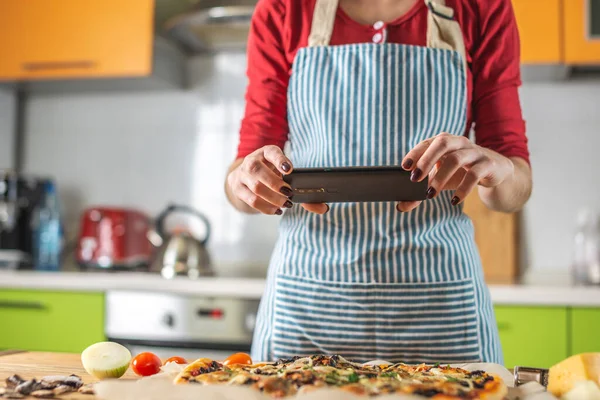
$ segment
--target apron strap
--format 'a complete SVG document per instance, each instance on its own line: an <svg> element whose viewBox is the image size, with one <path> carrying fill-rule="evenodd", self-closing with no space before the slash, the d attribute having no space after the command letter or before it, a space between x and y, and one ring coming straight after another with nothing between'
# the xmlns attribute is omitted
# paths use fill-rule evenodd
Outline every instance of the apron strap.
<svg viewBox="0 0 600 400"><path fill-rule="evenodd" d="M434 48L453 50L462 55L466 69L466 53L463 35L460 25L454 18L454 10L445 5L445 0L424 0L429 10L428 18L427 41L427 47Z"/></svg>
<svg viewBox="0 0 600 400"><path fill-rule="evenodd" d="M308 47L321 46L328 46L330 42L338 6L339 0L317 0L314 11L311 31L308 40Z"/></svg>
<svg viewBox="0 0 600 400"><path fill-rule="evenodd" d="M445 0L423 0L428 8L427 47L434 48L453 50L461 54L466 70L466 53L463 35L459 24L454 18L454 10L445 5ZM323 46L328 46L330 42L338 6L340 0L317 0L314 11L311 31L308 40L308 47Z"/></svg>

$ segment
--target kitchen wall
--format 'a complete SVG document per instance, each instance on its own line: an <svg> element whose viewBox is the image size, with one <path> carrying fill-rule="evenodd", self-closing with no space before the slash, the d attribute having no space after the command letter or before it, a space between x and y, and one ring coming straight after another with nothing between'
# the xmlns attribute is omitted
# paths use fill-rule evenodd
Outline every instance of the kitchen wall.
<svg viewBox="0 0 600 400"><path fill-rule="evenodd" d="M13 164L13 135L15 107L15 98L13 88L5 87L0 87L0 169L12 168Z"/></svg>
<svg viewBox="0 0 600 400"><path fill-rule="evenodd" d="M33 94L28 108L28 123L25 162L27 172L54 176L58 182L71 238L77 234L79 213L86 207L97 204L138 207L155 216L170 202L192 205L209 216L213 226L211 247L216 263L222 264L220 274L237 273L236 265L243 264L244 274L263 274L276 236L277 217L245 216L235 211L226 201L223 187L227 168L235 155L239 125L243 110L243 97L245 86L245 57L242 53L192 60L192 89L186 90L97 93L49 93Z"/></svg>
<svg viewBox="0 0 600 400"><path fill-rule="evenodd" d="M243 54L224 54L216 57L196 58L190 64L192 89L145 92L57 94L33 94L29 109L25 164L27 171L55 176L60 186L71 234L76 234L78 214L86 205L97 204L139 206L153 214L157 213L170 201L190 204L209 215L214 227L211 247L217 263L228 264L250 263L258 275L264 269L277 234L277 217L242 216L227 204L223 191L223 181L227 166L234 157L245 89L245 58ZM566 269L569 263L572 234L577 210L584 206L600 206L600 188L596 174L600 167L600 158L596 154L600 146L600 80L584 82L526 84L522 89L522 102L528 125L535 184L534 194L524 213L524 238L526 264L535 269Z"/></svg>
<svg viewBox="0 0 600 400"><path fill-rule="evenodd" d="M578 210L587 207L600 211L600 181L598 175L600 166L600 78L560 83L537 83L525 84L521 91L522 103L527 124L534 178L534 192L524 214L524 238L527 249L527 264L535 268L567 268L571 259L571 247Z"/></svg>

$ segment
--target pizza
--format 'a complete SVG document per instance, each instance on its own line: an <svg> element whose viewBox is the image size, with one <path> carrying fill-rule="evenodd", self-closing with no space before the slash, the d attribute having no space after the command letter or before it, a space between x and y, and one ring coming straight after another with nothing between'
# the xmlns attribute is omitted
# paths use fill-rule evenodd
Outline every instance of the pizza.
<svg viewBox="0 0 600 400"><path fill-rule="evenodd" d="M314 355L307 357L297 357L271 362L243 364L228 364L205 358L198 359L184 368L175 379L175 384L231 385L246 386L256 389L273 398L284 398L323 388L334 388L360 396L375 396L387 394L410 394L440 400L476 399L499 400L504 399L507 393L507 388L500 378L482 371L469 371L447 365L410 365L401 363L391 364L360 364L349 361L338 355Z"/></svg>

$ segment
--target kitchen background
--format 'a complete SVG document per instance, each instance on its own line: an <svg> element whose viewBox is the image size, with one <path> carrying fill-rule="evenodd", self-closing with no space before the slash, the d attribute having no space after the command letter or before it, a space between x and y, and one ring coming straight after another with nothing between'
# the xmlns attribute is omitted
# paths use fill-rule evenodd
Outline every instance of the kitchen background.
<svg viewBox="0 0 600 400"><path fill-rule="evenodd" d="M135 74L118 65L108 72L91 70L69 76L69 72L35 70L19 71L0 61L0 170L18 167L23 175L50 177L55 182L60 201L66 243L72 244L79 236L82 213L91 206L107 206L137 208L155 218L170 202L192 206L207 216L213 229L208 246L217 276L235 278L264 278L272 247L277 237L278 217L242 215L228 204L223 189L227 168L235 156L240 122L244 109L246 59L243 46L190 50L190 31L202 36L205 45L233 38L231 30L241 26L241 36L233 36L238 45L244 41L244 18L217 18L209 26L201 24L207 14L237 10L230 5L254 7L255 1L134 0L123 11L121 1L91 1L82 8L103 10L104 28L90 28L58 10L76 6L76 0L59 0L63 7L51 10L59 22L87 32L88 47L109 45L120 51L147 46L152 49L151 57L139 56L140 71ZM578 215L582 209L600 210L599 170L600 124L600 0L513 0L521 34L524 83L520 93L530 146L534 186L533 195L522 213L514 217L519 223L501 232L504 242L513 242L518 249L519 272L510 283L517 284L526 273L534 286L550 276L567 277L572 263ZM564 333L552 338L550 345L559 353L550 354L540 346L530 360L544 365L573 351L571 327L575 327L573 305L591 306L581 295L600 308L600 292L565 293L567 300L539 298L539 292L527 292L517 308L500 308L505 303L514 304L518 286L493 287L498 318L510 321L511 330L501 333L504 343L513 344L510 361L540 342L533 334L524 340L522 334L531 331L530 323L544 329L545 324L564 324ZM37 14L27 17L27 8L3 2L0 6L0 47L15 48L14 32L2 35L2 26L18 15L23 21L36 21ZM61 52L76 51L86 39L58 32L65 41L56 45ZM105 35L106 31L126 32L127 20L134 20L151 29L128 36ZM6 292L14 287L27 288L24 275L0 276ZM164 28L169 19L194 10L203 17L180 19L174 30ZM169 285L163 280L135 279L144 282L146 291L160 291ZM71 253L60 267L70 272L78 269ZM185 286L187 292L213 290L200 281L194 286ZM107 319L104 323L104 333L125 327ZM507 221L496 215L477 221L478 226L493 225L488 221ZM482 246L495 246L496 237L480 237ZM121 297L99 299L107 308ZM260 286L253 286L251 297L260 298ZM17 59L23 52L17 51L5 59ZM134 341L144 335L128 331ZM32 26L30 36L42 38ZM590 316L584 313L581 320L590 323ZM600 314L594 314L596 322L600 328Z"/></svg>

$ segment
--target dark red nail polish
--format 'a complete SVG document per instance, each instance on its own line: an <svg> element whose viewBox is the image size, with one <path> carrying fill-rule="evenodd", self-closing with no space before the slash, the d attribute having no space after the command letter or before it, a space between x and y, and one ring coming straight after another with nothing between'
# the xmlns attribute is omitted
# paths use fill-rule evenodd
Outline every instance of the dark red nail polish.
<svg viewBox="0 0 600 400"><path fill-rule="evenodd" d="M431 187L429 187L426 192L426 197L427 199L431 199L435 196L437 192L436 192L435 188Z"/></svg>
<svg viewBox="0 0 600 400"><path fill-rule="evenodd" d="M330 206L327 204L325 204L327 208L326 212L324 213L328 213L330 210Z"/></svg>
<svg viewBox="0 0 600 400"><path fill-rule="evenodd" d="M456 196L454 196L451 201L451 204L454 206L458 205L460 203L460 199Z"/></svg>
<svg viewBox="0 0 600 400"><path fill-rule="evenodd" d="M291 197L293 194L293 190L288 187L285 186L280 189L280 193L288 197Z"/></svg>
<svg viewBox="0 0 600 400"><path fill-rule="evenodd" d="M293 203L292 202L288 200L288 201L285 202L284 205L285 208L289 208L288 209L293 207Z"/></svg>
<svg viewBox="0 0 600 400"><path fill-rule="evenodd" d="M285 172L289 172L291 169L291 165L289 163L285 162L283 162L281 166L281 169Z"/></svg>
<svg viewBox="0 0 600 400"><path fill-rule="evenodd" d="M412 159L408 159L404 162L403 167L403 168L408 169L410 169L412 167L413 163L414 163Z"/></svg>
<svg viewBox="0 0 600 400"><path fill-rule="evenodd" d="M396 210L401 213L405 212L401 209L399 203L396 207Z"/></svg>
<svg viewBox="0 0 600 400"><path fill-rule="evenodd" d="M277 215L282 215L283 213L284 212L280 209L276 209L278 210L274 213Z"/></svg>
<svg viewBox="0 0 600 400"><path fill-rule="evenodd" d="M418 181L422 174L422 171L418 168L416 168L411 174L410 179L414 182Z"/></svg>

